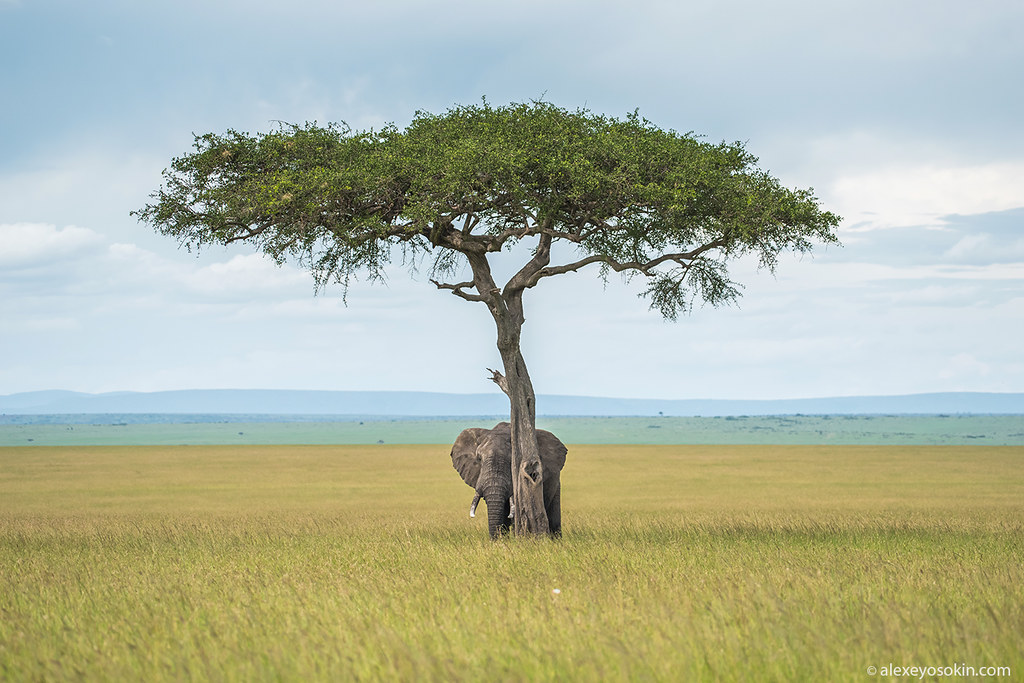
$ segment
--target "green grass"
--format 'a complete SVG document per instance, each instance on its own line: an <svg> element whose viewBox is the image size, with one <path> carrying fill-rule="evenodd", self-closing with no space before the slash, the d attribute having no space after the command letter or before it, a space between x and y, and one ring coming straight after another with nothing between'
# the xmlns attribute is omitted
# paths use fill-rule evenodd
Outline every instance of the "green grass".
<svg viewBox="0 0 1024 683"><path fill-rule="evenodd" d="M484 520L466 517L471 493L451 468L445 446L0 448L0 679L5 680L667 680L872 680L868 666L1008 666L1018 678L1024 670L1024 448L932 447L572 446L563 479L564 539L487 539Z"/></svg>

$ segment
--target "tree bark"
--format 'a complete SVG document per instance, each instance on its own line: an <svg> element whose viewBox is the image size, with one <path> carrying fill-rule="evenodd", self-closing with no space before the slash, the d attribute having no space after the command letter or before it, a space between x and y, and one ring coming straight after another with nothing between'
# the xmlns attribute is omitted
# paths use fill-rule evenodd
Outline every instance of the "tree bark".
<svg viewBox="0 0 1024 683"><path fill-rule="evenodd" d="M505 381L510 402L510 421L511 425L513 501L516 511L514 530L516 534L549 534L549 525L544 505L543 488L543 476L536 433L535 419L536 411L534 390L520 348L520 328L503 334L499 328L499 349L505 369Z"/></svg>

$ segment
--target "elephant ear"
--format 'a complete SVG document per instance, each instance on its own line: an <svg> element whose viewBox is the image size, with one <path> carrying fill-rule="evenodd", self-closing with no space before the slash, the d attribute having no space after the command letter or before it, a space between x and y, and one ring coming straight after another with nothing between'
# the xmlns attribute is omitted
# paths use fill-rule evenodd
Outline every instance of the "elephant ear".
<svg viewBox="0 0 1024 683"><path fill-rule="evenodd" d="M462 431L454 443L451 453L453 466L467 484L475 489L481 470L481 458L477 450L479 441L489 430L480 428L471 428Z"/></svg>
<svg viewBox="0 0 1024 683"><path fill-rule="evenodd" d="M567 448L555 435L548 431L544 430L537 430L538 445L544 473L553 473L560 472L564 466L567 452Z"/></svg>

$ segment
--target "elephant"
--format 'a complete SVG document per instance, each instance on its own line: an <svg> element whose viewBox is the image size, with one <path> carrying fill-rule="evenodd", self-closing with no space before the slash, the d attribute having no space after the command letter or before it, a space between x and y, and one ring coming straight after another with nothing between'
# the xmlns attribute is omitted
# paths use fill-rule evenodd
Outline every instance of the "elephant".
<svg viewBox="0 0 1024 683"><path fill-rule="evenodd" d="M488 508L488 532L493 539L508 531L514 519L514 508L512 504L511 425L507 422L501 422L492 429L474 428L463 430L454 442L451 454L453 466L465 482L476 491L469 515L474 518L477 504L482 496ZM565 445L553 434L544 430L536 430L542 468L544 504L549 524L549 533L556 537L561 535L560 489L560 473L564 465L567 452Z"/></svg>

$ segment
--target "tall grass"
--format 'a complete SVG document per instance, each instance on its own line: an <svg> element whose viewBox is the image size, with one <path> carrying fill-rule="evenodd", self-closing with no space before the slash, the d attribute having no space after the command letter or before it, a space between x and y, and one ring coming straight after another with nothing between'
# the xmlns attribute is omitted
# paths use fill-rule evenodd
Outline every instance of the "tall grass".
<svg viewBox="0 0 1024 683"><path fill-rule="evenodd" d="M967 447L572 447L563 479L564 539L487 539L484 521L467 519L470 492L451 469L445 447L335 447L55 448L0 449L0 680L474 680L870 680L868 666L1008 665L1018 678L1024 670L1020 638L1024 626L1024 449Z"/></svg>

